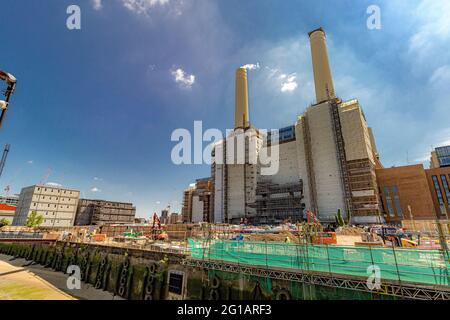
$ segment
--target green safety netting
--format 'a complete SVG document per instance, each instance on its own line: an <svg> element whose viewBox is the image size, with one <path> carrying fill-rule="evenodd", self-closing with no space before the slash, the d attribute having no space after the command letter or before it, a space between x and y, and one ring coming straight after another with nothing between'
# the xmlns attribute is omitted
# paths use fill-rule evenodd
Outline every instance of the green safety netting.
<svg viewBox="0 0 450 320"><path fill-rule="evenodd" d="M382 279L396 280L437 285L450 285L449 269L450 263L446 252L439 250L409 249L404 248L366 247L327 245L300 245L287 243L226 240L199 240L189 239L189 246L192 258L219 260L236 263L272 267L276 267L306 270L367 277L373 274L374 270L379 270Z"/></svg>

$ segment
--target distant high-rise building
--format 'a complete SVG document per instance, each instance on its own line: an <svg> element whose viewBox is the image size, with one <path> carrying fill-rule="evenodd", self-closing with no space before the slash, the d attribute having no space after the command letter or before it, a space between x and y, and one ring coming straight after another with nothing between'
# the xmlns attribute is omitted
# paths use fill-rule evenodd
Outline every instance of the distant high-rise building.
<svg viewBox="0 0 450 320"><path fill-rule="evenodd" d="M41 226L56 226L60 227L73 226L77 209L79 199L80 191L78 190L46 185L34 185L22 189L20 194L15 216L14 215L13 225L18 226L25 225L28 216L34 211L43 216L44 220Z"/></svg>
<svg viewBox="0 0 450 320"><path fill-rule="evenodd" d="M169 223L172 224L176 224L180 222L181 222L181 215L178 213L171 213L169 219Z"/></svg>
<svg viewBox="0 0 450 320"><path fill-rule="evenodd" d="M165 209L161 211L160 222L163 224L168 224L169 222L169 210L167 209Z"/></svg>
<svg viewBox="0 0 450 320"><path fill-rule="evenodd" d="M197 179L195 184L191 184L183 193L183 198L182 213L181 218L183 222L188 223L206 222L210 222L211 218L210 214L211 210L211 206L212 186L211 178L206 178L202 179Z"/></svg>
<svg viewBox="0 0 450 320"><path fill-rule="evenodd" d="M431 169L435 168L444 167L450 166L450 146L443 146L435 148L435 150L431 152L430 167Z"/></svg>
<svg viewBox="0 0 450 320"><path fill-rule="evenodd" d="M183 191L182 212L181 211L182 216L182 220L186 223L191 222L192 218L192 195L195 189L195 184L191 184L188 188Z"/></svg>

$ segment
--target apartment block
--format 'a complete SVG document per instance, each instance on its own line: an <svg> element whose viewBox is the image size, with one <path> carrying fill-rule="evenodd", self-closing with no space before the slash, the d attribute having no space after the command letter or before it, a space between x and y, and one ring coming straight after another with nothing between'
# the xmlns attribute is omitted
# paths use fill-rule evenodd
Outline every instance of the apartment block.
<svg viewBox="0 0 450 320"><path fill-rule="evenodd" d="M116 224L127 224L134 223L136 209L132 203L117 202L104 200L84 199L80 199L77 210L75 225L93 225Z"/></svg>
<svg viewBox="0 0 450 320"><path fill-rule="evenodd" d="M41 226L55 226L60 227L73 226L74 224L80 194L79 190L46 185L33 185L22 189L20 194L15 216L14 215L13 225L18 226L25 225L27 219L33 210L44 217L44 221Z"/></svg>

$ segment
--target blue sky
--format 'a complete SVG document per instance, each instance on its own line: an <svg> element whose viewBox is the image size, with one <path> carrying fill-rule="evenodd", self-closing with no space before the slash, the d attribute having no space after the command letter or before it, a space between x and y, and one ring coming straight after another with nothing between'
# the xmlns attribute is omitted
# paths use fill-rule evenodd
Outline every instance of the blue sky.
<svg viewBox="0 0 450 320"><path fill-rule="evenodd" d="M11 143L11 150L0 184L0 189L11 184L12 193L20 192L21 187L38 183L51 167L49 181L80 189L84 197L134 202L140 216L146 217L170 204L177 212L180 208L182 190L197 178L210 175L207 165L176 166L171 163L170 152L175 143L170 141L171 132L178 127L192 130L194 120L202 120L204 128L229 129L233 123L234 93L234 69L245 64L258 64L259 68L249 71L250 118L255 127L274 128L290 125L315 98L307 32L320 26L326 29L331 65L337 94L343 99L358 98L373 129L384 166L426 163L431 147L450 142L450 19L450 2L445 0L350 1L198 0L88 0L82 1L48 0L44 1L0 0L0 34L1 38L0 67L18 77L18 86L0 136L0 144ZM379 31L366 29L367 7L372 4L380 6L382 27ZM68 30L66 9L72 3L81 7L81 30Z"/></svg>

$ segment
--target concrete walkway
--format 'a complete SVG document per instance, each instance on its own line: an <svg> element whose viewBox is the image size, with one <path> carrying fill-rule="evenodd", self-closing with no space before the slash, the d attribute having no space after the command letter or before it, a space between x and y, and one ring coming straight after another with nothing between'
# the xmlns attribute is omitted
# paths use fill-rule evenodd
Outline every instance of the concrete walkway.
<svg viewBox="0 0 450 320"><path fill-rule="evenodd" d="M67 288L67 275L61 272L56 272L49 268L38 265L25 266L31 262L20 258L14 260L12 256L0 255L0 300L74 300L78 299L89 300L121 300L123 299L108 292L96 289L92 285L81 283L81 289L77 289L71 290Z"/></svg>

